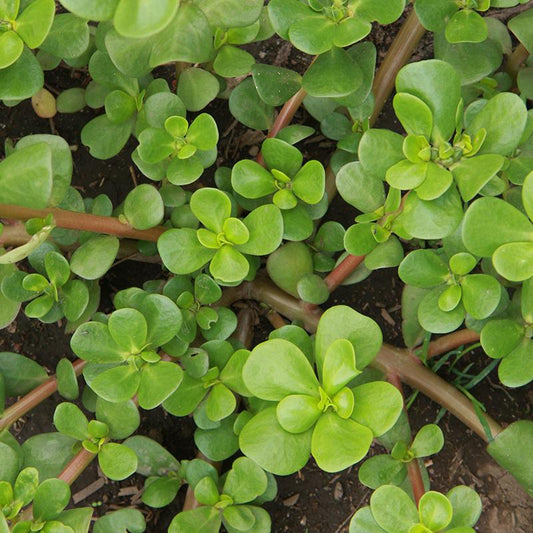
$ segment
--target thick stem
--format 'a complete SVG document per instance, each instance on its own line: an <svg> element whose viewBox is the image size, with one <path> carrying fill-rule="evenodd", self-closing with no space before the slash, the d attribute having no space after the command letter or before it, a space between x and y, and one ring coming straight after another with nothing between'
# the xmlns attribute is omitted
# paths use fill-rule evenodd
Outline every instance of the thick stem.
<svg viewBox="0 0 533 533"><path fill-rule="evenodd" d="M96 454L88 451L83 447L71 460L58 477L70 485L79 477L96 456Z"/></svg>
<svg viewBox="0 0 533 533"><path fill-rule="evenodd" d="M387 100L392 92L397 74L401 68L405 65L413 53L425 32L426 31L420 23L414 9L412 9L405 22L396 36L376 74L373 86L373 91L375 99L375 104L373 113L370 119L370 124L373 125L379 116Z"/></svg>
<svg viewBox="0 0 533 533"><path fill-rule="evenodd" d="M425 492L425 488L418 460L416 458L409 462L407 467L409 480L411 485L415 502L417 506L421 498ZM404 410L406 415L407 425L409 428L409 432L411 432L407 409L405 407L405 398L402 383L397 374L391 374L386 377L390 383L395 386L402 396L404 403Z"/></svg>
<svg viewBox="0 0 533 533"><path fill-rule="evenodd" d="M10 427L16 421L57 391L57 381L56 377L50 377L49 379L37 387L21 398L14 404L6 409L0 419L0 432L6 428ZM73 364L76 376L80 375L86 362L79 359Z"/></svg>
<svg viewBox="0 0 533 533"><path fill-rule="evenodd" d="M515 80L517 76L518 72L527 59L529 55L528 50L521 44L519 44L508 58L505 64L505 71Z"/></svg>
<svg viewBox="0 0 533 533"><path fill-rule="evenodd" d="M480 337L480 334L474 331L466 329L462 329L441 337L429 344L427 356L428 358L437 356L446 353L463 345L473 343L479 341Z"/></svg>
<svg viewBox="0 0 533 533"><path fill-rule="evenodd" d="M0 204L0 218L14 219L19 220L26 220L32 218L44 218L52 213L56 226L68 229L83 230L113 235L120 237L156 242L160 236L167 228L159 226L146 230L137 230L115 218L75 212L57 208L35 209L8 204Z"/></svg>
<svg viewBox="0 0 533 533"><path fill-rule="evenodd" d="M488 441L483 425L475 411L470 400L454 387L414 359L408 350L394 347L384 343L371 365L381 371L386 375L396 375L405 383L421 392L449 411L477 434L484 440ZM321 312L318 308L311 313L306 313L298 300L288 295L265 279L259 279L247 284L250 297L268 305L283 315L292 319L301 321L310 332L316 331ZM501 426L486 414L485 421L494 437L502 431Z"/></svg>
<svg viewBox="0 0 533 533"><path fill-rule="evenodd" d="M365 256L356 256L349 254L343 261L328 274L324 280L328 288L331 292L341 285L365 259Z"/></svg>
<svg viewBox="0 0 533 533"><path fill-rule="evenodd" d="M18 246L24 244L30 240L31 236L26 232L25 227L20 221L16 223L11 225L4 225L1 233L0 234L0 246Z"/></svg>

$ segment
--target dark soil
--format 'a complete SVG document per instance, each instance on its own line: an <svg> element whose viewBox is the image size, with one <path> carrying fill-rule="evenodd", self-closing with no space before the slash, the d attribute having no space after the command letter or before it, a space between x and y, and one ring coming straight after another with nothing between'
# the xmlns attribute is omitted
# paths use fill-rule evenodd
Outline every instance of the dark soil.
<svg viewBox="0 0 533 533"><path fill-rule="evenodd" d="M482 497L485 510L476 530L486 533L530 533L533 516L531 500L512 478L496 465L485 451L483 442L448 413L439 421L447 441L442 452L427 462L433 489L445 492L457 484L466 484L476 489ZM349 521L355 510L367 503L371 492L358 482L356 466L335 475L323 473L311 462L295 475L278 479L279 491L277 499L266 506L272 517L274 532L342 533L348 530ZM129 156L135 144L132 140L117 157L107 161L94 160L81 144L79 135L82 126L95 114L90 110L73 115L59 115L51 121L37 118L27 100L14 108L0 107L0 147L7 138L15 140L32 133L58 133L72 145L75 164L73 181L85 197L106 193L116 206L136 182L146 181L135 168ZM378 321L386 342L402 346L400 299L402 286L394 269L375 271L366 281L336 290L327 305L347 304ZM121 483L106 481L94 463L72 487L74 496L86 495L80 504L95 506L95 516L126 506L135 506L145 514L149 523L147 532L164 532L172 518L180 510L184 497L183 488L174 503L162 511L149 509L139 501L144 480L136 475ZM37 360L52 373L60 357L74 358L61 324L46 325L26 319L21 313L16 321L0 333L0 350L22 353ZM533 390L526 387L516 390L502 388L494 371L471 391L495 419L503 423L532 416ZM143 413L139 432L160 442L179 459L193 458L195 452L192 436L195 426L190 419L176 419L160 409ZM222 135L217 165L231 165L240 158L255 156L265 135L247 129L230 116L225 102L217 101L206 110L215 115ZM141 286L144 281L164 275L160 266L127 261L114 266L102 281L102 311L111 312L111 296L119 289L131 286ZM310 59L276 38L254 49L259 61L277 64L303 72ZM56 394L14 426L13 431L21 441L36 433L54 430L52 420L54 408L61 399ZM415 431L424 424L435 421L440 407L419 395L410 409L410 421ZM87 73L60 68L58 72L46 73L47 86L53 91L85 84ZM326 162L335 144L318 135L304 145L305 155ZM372 33L382 59L397 29L397 25ZM356 212L338 200L333 205L334 218L347 225L351 224ZM481 371L490 361L480 352L474 351L466 356L460 365L474 364L473 373ZM417 59L431 56L431 42L427 37L415 53ZM394 116L388 107L376 126L394 128ZM301 109L294 121L312 123ZM446 379L454 379L445 366L441 373ZM268 326L262 324L257 335L265 335ZM379 453L377 444L372 453ZM94 493L89 489L100 486Z"/></svg>

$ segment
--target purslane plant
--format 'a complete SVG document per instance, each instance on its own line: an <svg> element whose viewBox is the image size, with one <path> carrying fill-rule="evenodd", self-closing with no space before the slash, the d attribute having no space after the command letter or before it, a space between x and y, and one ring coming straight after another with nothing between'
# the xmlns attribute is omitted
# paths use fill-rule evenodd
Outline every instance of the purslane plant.
<svg viewBox="0 0 533 533"><path fill-rule="evenodd" d="M274 476L296 472L313 456L320 469L335 473L362 460L377 437L391 452L368 459L359 469L360 481L375 490L369 506L357 511L349 527L352 531L397 533L470 532L480 515L480 497L463 485L443 495L429 490L421 458L438 452L443 443L442 431L432 423L411 436L399 381L424 391L463 420L488 443L488 452L533 493L533 468L526 452L533 439L533 423L519 420L504 430L466 396L411 359L413 354L383 344L378 324L348 306L334 306L321 315L316 305L327 301L334 286L364 280L376 268L396 267L404 284L403 327L405 344L413 348L429 333L450 333L450 337L424 347L422 359L459 346L463 338L478 339L489 358L502 359L498 372L503 385L519 387L533 380L531 343L533 139L530 66L521 67L533 45L530 8L508 22L520 44L507 62L507 72L496 71L513 46L506 25L481 15L490 7L507 7L524 2L417 0L406 26L413 35L401 37L383 65L391 68L397 89L391 105L406 135L373 126L387 88L386 75L379 71L372 91L376 58L375 46L362 40L376 23L393 23L404 11L405 1L339 0L221 0L109 1L61 0L66 13L56 14L49 0L0 1L0 98L10 107L29 96L38 114L44 72L63 63L87 73L87 81L58 95L57 110L73 113L87 106L104 112L84 125L80 138L96 159L111 159L134 135L132 161L149 183L138 183L116 207L106 195L86 199L71 185L73 166L70 145L58 135L34 134L6 144L0 177L0 327L9 326L25 301L25 315L48 323L67 318L72 350L81 360L62 359L51 379L40 365L19 354L0 353L0 408L11 397L26 394L0 416L0 530L87 533L92 509L65 510L70 484L97 455L103 474L121 480L136 472L147 477L142 500L155 508L170 504L183 484L202 506L177 513L168 531L271 531L270 517L258 506L276 496ZM223 461L242 451L224 475L203 460L179 461L157 443L136 433L140 418L138 406L145 411L161 407L174 416L193 415L195 446L211 461ZM246 127L270 131L255 162L246 158L215 170L214 181L205 173L217 160L219 125L204 108L218 96L227 99L230 113ZM119 258L133 256L163 265L164 276L116 293L113 312L99 313L99 281ZM59 403L53 418L58 433L36 434L20 445L6 428L55 390L69 402L79 398L78 374L83 373L82 407L93 419L72 403ZM268 38L275 32L303 52L317 55L303 75L277 65L261 64L241 46ZM232 302L255 299L297 323L288 325L271 312L276 329L265 342L249 346L249 319L229 309ZM301 102L338 147L327 170L310 153L312 127L287 124ZM96 521L95 533L144 532L146 525L140 512L125 509ZM417 18L435 33L436 58L401 67L407 46L422 34ZM337 190L343 199L358 210L355 224L346 229L336 221L321 222ZM155 78L153 68L172 63L176 79ZM282 291L263 281L267 274ZM274 107L285 104L277 118Z"/></svg>

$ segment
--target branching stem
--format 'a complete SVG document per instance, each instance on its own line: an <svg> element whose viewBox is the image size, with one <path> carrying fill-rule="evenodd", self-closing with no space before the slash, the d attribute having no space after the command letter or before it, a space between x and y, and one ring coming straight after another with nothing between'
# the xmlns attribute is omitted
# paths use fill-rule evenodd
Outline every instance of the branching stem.
<svg viewBox="0 0 533 533"><path fill-rule="evenodd" d="M8 204L0 204L0 218L19 220L27 220L31 218L44 218L50 214L53 215L55 225L62 228L78 230L83 230L113 235L125 238L129 238L153 242L157 242L158 238L167 228L160 226L145 230L136 230L126 223L121 222L118 218L76 212L55 208L35 209Z"/></svg>
<svg viewBox="0 0 533 533"><path fill-rule="evenodd" d="M0 432L9 427L15 422L57 391L57 378L53 376L21 398L14 404L6 409L0 419ZM73 364L76 376L80 376L86 362L79 359Z"/></svg>

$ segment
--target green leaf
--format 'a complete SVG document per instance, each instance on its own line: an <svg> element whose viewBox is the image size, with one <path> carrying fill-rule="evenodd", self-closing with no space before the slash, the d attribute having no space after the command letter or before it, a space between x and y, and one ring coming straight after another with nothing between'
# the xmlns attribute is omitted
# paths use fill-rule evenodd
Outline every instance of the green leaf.
<svg viewBox="0 0 533 533"><path fill-rule="evenodd" d="M147 326L145 318L138 310L125 308L114 311L109 317L108 328L110 333L114 340L125 353L138 353L142 350L146 343L147 333Z"/></svg>
<svg viewBox="0 0 533 533"><path fill-rule="evenodd" d="M325 172L321 163L315 160L307 162L296 174L293 179L293 191L296 196L308 204L316 204L321 200L324 195L325 189Z"/></svg>
<svg viewBox="0 0 533 533"><path fill-rule="evenodd" d="M180 512L173 519L168 529L168 533L218 533L221 523L221 516L217 509L213 507L207 506Z"/></svg>
<svg viewBox="0 0 533 533"><path fill-rule="evenodd" d="M332 397L360 373L356 367L354 347L350 341L346 339L335 339L328 348L324 359L322 371L322 383L324 388L328 395Z"/></svg>
<svg viewBox="0 0 533 533"><path fill-rule="evenodd" d="M342 419L336 414L328 412L320 417L313 431L311 446L311 452L319 467L326 472L337 472L343 470L361 460L368 452L373 438L371 430L350 419Z"/></svg>
<svg viewBox="0 0 533 533"><path fill-rule="evenodd" d="M139 510L128 508L112 512L98 519L94 526L94 533L143 533L146 528L145 520L143 515Z"/></svg>
<svg viewBox="0 0 533 533"><path fill-rule="evenodd" d="M433 129L431 137L436 144L449 140L455 129L455 113L461 96L460 91L460 81L453 67L443 61L435 60L427 60L409 64L400 70L396 79L396 90L400 93L408 93L421 99L429 108L433 116Z"/></svg>
<svg viewBox="0 0 533 533"><path fill-rule="evenodd" d="M244 255L231 245L226 244L217 250L211 261L209 271L214 278L225 283L234 283L242 281L248 274L250 266Z"/></svg>
<svg viewBox="0 0 533 533"><path fill-rule="evenodd" d="M336 31L336 26L333 21L325 17L317 15L311 11L309 14L313 13L313 15L300 18L296 17L295 21L290 25L289 32L290 42L297 48L308 54L315 55L322 55L332 49Z"/></svg>
<svg viewBox="0 0 533 533"><path fill-rule="evenodd" d="M264 469L278 475L287 475L295 472L302 468L308 461L311 447L311 430L297 434L288 433L281 427L277 419L275 407L270 407L259 412L245 425L239 436L239 444L242 452L253 460Z"/></svg>
<svg viewBox="0 0 533 533"><path fill-rule="evenodd" d="M508 280L518 282L524 281L533 276L533 266L531 261L533 260L533 242L515 242L504 244L495 250L493 256L493 263L497 272Z"/></svg>
<svg viewBox="0 0 533 533"><path fill-rule="evenodd" d="M302 78L298 73L288 69L273 65L261 64L257 63L253 65L251 70L255 86L260 97L265 103L271 106L278 106L283 104L297 92L301 88Z"/></svg>
<svg viewBox="0 0 533 533"><path fill-rule="evenodd" d="M524 103L518 95L511 93L499 93L488 101L484 107L476 114L466 130L472 136L483 128L486 132L486 137L478 154L500 154L504 156L510 156L519 145L527 120L527 109Z"/></svg>
<svg viewBox="0 0 533 533"><path fill-rule="evenodd" d="M71 348L78 357L96 363L107 363L120 362L124 361L128 354L114 339L106 325L99 322L87 322L78 327L71 340Z"/></svg>
<svg viewBox="0 0 533 533"><path fill-rule="evenodd" d="M195 443L198 448L205 456L213 461L222 461L227 459L236 453L239 448L238 439L234 431L234 425L237 415L233 414L220 421L218 427L212 429L204 430L199 428L195 431L194 438Z"/></svg>
<svg viewBox="0 0 533 533"><path fill-rule="evenodd" d="M17 150L0 162L0 202L20 205L25 207L40 208L47 207L51 196L53 183L52 178L52 156L49 146L45 143L40 143Z"/></svg>
<svg viewBox="0 0 533 533"><path fill-rule="evenodd" d="M424 288L430 288L444 283L449 275L448 265L432 250L426 249L419 249L411 252L407 255L398 268L398 275L404 283L414 286Z"/></svg>
<svg viewBox="0 0 533 533"><path fill-rule="evenodd" d="M97 395L108 401L116 403L124 402L132 398L138 390L140 379L140 375L136 368L128 365L122 365L103 371L90 381L89 385Z"/></svg>
<svg viewBox="0 0 533 533"><path fill-rule="evenodd" d="M356 368L361 370L370 363L377 353L382 343L382 335L378 325L371 319L346 306L340 305L328 309L322 316L319 322L317 330L315 344L317 367L321 373L327 351L332 343L338 339L347 339L353 344L356 356Z"/></svg>
<svg viewBox="0 0 533 533"><path fill-rule="evenodd" d="M459 485L450 490L446 495L452 506L453 510L452 520L447 527L451 530L456 527L473 527L480 517L482 509L482 503L478 494L471 488L463 485Z"/></svg>
<svg viewBox="0 0 533 533"><path fill-rule="evenodd" d="M376 522L369 507L363 507L357 511L351 519L349 529L349 533L356 533L360 532L371 533L383 533L384 531Z"/></svg>
<svg viewBox="0 0 533 533"><path fill-rule="evenodd" d="M412 525L418 523L419 519L418 513L415 505L407 494L402 489L388 484L377 489L372 495L370 500L370 504L373 516L378 524L389 533L401 533L408 532Z"/></svg>
<svg viewBox="0 0 533 533"><path fill-rule="evenodd" d="M51 29L43 43L40 45L40 49L45 51L55 56L65 59L76 58L82 55L88 49L90 41L90 33L87 21L70 13L63 13L55 16Z"/></svg>
<svg viewBox="0 0 533 533"><path fill-rule="evenodd" d="M259 95L251 78L247 78L231 91L229 102L229 108L232 115L243 124L249 128L261 130L267 130L271 127L274 117L274 108L264 102Z"/></svg>
<svg viewBox="0 0 533 533"><path fill-rule="evenodd" d="M263 167L254 161L244 159L236 163L232 169L231 182L232 186L237 193L247 198L260 198L276 191L275 180L271 173Z"/></svg>
<svg viewBox="0 0 533 533"><path fill-rule="evenodd" d="M152 409L164 402L179 386L183 378L183 371L177 364L167 361L160 361L154 364L146 364L141 371L141 379L138 392L139 405L144 409Z"/></svg>
<svg viewBox="0 0 533 533"><path fill-rule="evenodd" d="M371 429L375 437L379 437L389 430L396 422L403 407L403 402L401 395L395 387L386 382L378 381L373 382L360 385L352 389L354 396L354 408L351 418L360 424L365 426Z"/></svg>
<svg viewBox="0 0 533 533"><path fill-rule="evenodd" d="M162 198L158 190L153 186L146 184L141 184L128 193L124 203L124 215L132 227L136 229L142 230L151 228L157 225L163 220L164 212L164 206Z"/></svg>
<svg viewBox="0 0 533 533"><path fill-rule="evenodd" d="M231 28L249 26L258 20L264 3L260 0L198 0L196 2L208 18L212 25L220 27L224 27Z"/></svg>
<svg viewBox="0 0 533 533"><path fill-rule="evenodd" d="M222 513L223 525L228 526L229 532L238 531L247 531L254 527L255 523L255 516L250 507L242 505L236 506L232 505L225 508Z"/></svg>
<svg viewBox="0 0 533 533"><path fill-rule="evenodd" d="M91 238L83 244L72 254L70 268L77 275L85 279L92 280L102 277L109 269L112 265L118 252L119 244L119 239L113 236L100 235Z"/></svg>
<svg viewBox="0 0 533 533"><path fill-rule="evenodd" d="M425 102L419 98L409 93L398 93L394 96L393 103L394 109L397 116L402 124L408 135L421 135L429 139L433 129L433 118L431 110Z"/></svg>
<svg viewBox="0 0 533 533"><path fill-rule="evenodd" d="M386 484L399 485L403 482L407 474L405 464L395 459L389 455L377 455L368 459L359 467L358 476L361 483L374 490L381 486Z"/></svg>
<svg viewBox="0 0 533 533"><path fill-rule="evenodd" d="M190 125L186 137L187 141L196 147L201 150L210 150L216 147L219 137L216 123L212 116L206 113L199 114Z"/></svg>
<svg viewBox="0 0 533 533"><path fill-rule="evenodd" d="M167 231L160 236L158 240L158 250L165 265L170 271L176 274L188 274L204 266L214 256L215 251L203 247L198 240L195 230L187 228L181 229L172 229Z"/></svg>
<svg viewBox="0 0 533 533"><path fill-rule="evenodd" d="M180 480L166 477L154 478L149 485L146 483L142 496L142 501L147 505L154 508L161 508L171 504L175 498L180 487Z"/></svg>
<svg viewBox="0 0 533 533"><path fill-rule="evenodd" d="M236 399L233 393L222 383L216 383L211 389L206 402L206 413L209 418L214 421L218 421L228 416L233 413L236 407Z"/></svg>
<svg viewBox="0 0 533 533"><path fill-rule="evenodd" d="M42 44L51 28L54 19L55 11L55 2L52 0L35 0L28 5L16 19L16 32L30 49L36 48Z"/></svg>
<svg viewBox="0 0 533 533"><path fill-rule="evenodd" d="M162 476L171 471L177 472L180 467L180 463L161 445L150 438L139 435L135 435L122 443L133 450L138 458L137 472L144 476Z"/></svg>
<svg viewBox="0 0 533 533"><path fill-rule="evenodd" d="M514 320L506 319L500 320L492 320L487 323L481 331L481 343L484 350L490 358L500 358L504 357L517 347L524 337L524 328Z"/></svg>
<svg viewBox="0 0 533 533"><path fill-rule="evenodd" d="M190 377L186 371L183 375L183 379L177 390L163 403L163 407L170 413L176 416L184 416L193 412L207 393L207 391L202 381Z"/></svg>
<svg viewBox="0 0 533 533"><path fill-rule="evenodd" d="M151 38L153 44L150 59L150 67L154 67L168 62L181 61L192 63L205 63L212 59L213 48L212 31L207 18L199 7L191 3L181 3L174 17L166 20L167 24L165 29ZM173 10L177 9L176 3L172 0L166 0L162 6L168 6L171 2Z"/></svg>
<svg viewBox="0 0 533 533"><path fill-rule="evenodd" d="M438 453L444 447L444 437L441 429L435 424L426 424L418 431L410 447L410 451L413 453L415 458L419 458L429 456Z"/></svg>
<svg viewBox="0 0 533 533"><path fill-rule="evenodd" d="M101 115L88 122L83 128L81 132L81 139L83 144L89 147L90 154L97 159L108 159L118 154L125 145L130 136L132 127L131 121L127 121L116 124L110 121L107 115Z"/></svg>
<svg viewBox="0 0 533 533"><path fill-rule="evenodd" d="M0 37L0 69L3 69L13 64L20 56L24 48L24 43L20 37L13 31L5 31Z"/></svg>
<svg viewBox="0 0 533 533"><path fill-rule="evenodd" d="M191 210L204 226L215 233L219 233L223 231L223 225L225 220L231 216L231 203L227 195L220 190L207 187L194 192L190 201Z"/></svg>
<svg viewBox="0 0 533 533"><path fill-rule="evenodd" d="M224 45L219 51L213 63L213 70L219 75L226 78L243 76L249 74L255 62L255 58L250 53L235 46L228 45Z"/></svg>
<svg viewBox="0 0 533 533"><path fill-rule="evenodd" d="M259 207L251 212L244 218L243 222L249 232L249 238L247 242L238 246L237 249L243 253L253 255L268 255L275 251L281 243L283 231L283 221L280 210L275 205L265 205Z"/></svg>
<svg viewBox="0 0 533 533"><path fill-rule="evenodd" d="M339 193L345 201L360 211L365 213L374 211L384 204L385 198L385 193L382 179L377 179L365 173L360 162L350 162L343 166L336 175L336 183Z"/></svg>
<svg viewBox="0 0 533 533"><path fill-rule="evenodd" d="M276 409L276 413L277 419L281 427L286 431L296 434L305 432L315 425L322 412L318 407L319 400L316 396L302 395L288 395L279 402Z"/></svg>
<svg viewBox="0 0 533 533"><path fill-rule="evenodd" d="M44 81L44 77L42 69L38 61L29 49L24 48L18 60L6 68L2 69L2 75L0 78L0 99L8 101L11 100L21 100L31 97L42 88Z"/></svg>
<svg viewBox="0 0 533 533"><path fill-rule="evenodd" d="M384 180L387 170L392 166L405 158L402 149L404 138L397 133L383 129L369 129L363 135L359 144L358 151L359 160L365 174L380 180Z"/></svg>
<svg viewBox="0 0 533 533"><path fill-rule="evenodd" d="M302 81L303 87L309 95L317 97L339 97L347 95L356 90L362 84L362 73L357 63L353 61L347 52L340 48L332 48L331 50L321 54L309 68L304 75Z"/></svg>
<svg viewBox="0 0 533 533"><path fill-rule="evenodd" d="M4 484L1 482L7 482L13 484L20 470L21 462L15 450L3 442L0 442L0 485ZM6 501L5 503L0 495L0 500L3 507L10 502Z"/></svg>
<svg viewBox="0 0 533 533"><path fill-rule="evenodd" d="M442 311L439 306L439 300L440 296L446 289L443 285L432 290L424 297L419 306L418 311L418 318L419 322L424 329L433 333L448 333L458 328L464 320L465 312L461 304L457 305L453 310L447 311Z"/></svg>
<svg viewBox="0 0 533 533"><path fill-rule="evenodd" d="M64 509L67 505L70 499L71 493L69 485L64 481L60 479L47 479L40 484L35 493L33 501L33 515L35 520L42 521L47 521L56 518Z"/></svg>
<svg viewBox="0 0 533 533"><path fill-rule="evenodd" d="M475 197L481 190L501 169L504 163L504 158L496 154L485 154L466 159L464 157L452 170L453 176L457 184L462 197L464 201L469 201Z"/></svg>
<svg viewBox="0 0 533 533"><path fill-rule="evenodd" d="M74 533L88 533L91 522L93 511L92 507L83 507L85 508L72 509L64 511L57 517L57 520L66 527L71 527Z"/></svg>
<svg viewBox="0 0 533 533"><path fill-rule="evenodd" d="M172 0L149 1L131 0L120 0L114 14L113 24L120 35L133 38L146 37L153 35L163 30L171 21L174 17L178 9L179 4Z"/></svg>
<svg viewBox="0 0 533 533"><path fill-rule="evenodd" d="M5 20L9 20L10 19L15 20L19 12L20 6L20 0L3 0L0 6L0 17Z"/></svg>
<svg viewBox="0 0 533 533"><path fill-rule="evenodd" d="M433 531L438 531L443 529L451 522L453 510L450 502L443 494L433 491L429 491L422 496L419 502L419 513L421 521L424 525Z"/></svg>
<svg viewBox="0 0 533 533"><path fill-rule="evenodd" d="M503 384L509 387L520 387L527 384L533 380L533 343L527 339L524 339L512 352L505 356L498 369L498 377Z"/></svg>
<svg viewBox="0 0 533 533"><path fill-rule="evenodd" d="M451 234L459 224L463 215L462 203L459 195L455 187L450 187L446 192L439 197L433 200L427 201L420 199L416 193L412 192L408 195L405 203L403 213L396 219L397 223L401 223L404 230L413 237L424 239L437 239L445 237Z"/></svg>
<svg viewBox="0 0 533 533"><path fill-rule="evenodd" d="M472 203L466 212L463 227L463 240L469 251L476 255L483 257L490 257L501 245L518 241L526 241L533 240L533 226L524 214L510 204L500 199L487 197L479 199ZM498 224L498 220L505 220L506 224ZM483 232L478 231L480 227L484 228Z"/></svg>
<svg viewBox="0 0 533 533"><path fill-rule="evenodd" d="M467 42L478 43L483 41L487 38L488 34L487 26L482 16L475 11L470 9L460 9L451 18L446 25L445 32L446 39L452 43Z"/></svg>
<svg viewBox="0 0 533 533"><path fill-rule="evenodd" d="M215 76L203 69L191 67L186 69L180 74L179 81L177 88L177 94L181 99L189 111L198 111L202 109L217 96L220 90L220 84Z"/></svg>
<svg viewBox="0 0 533 533"><path fill-rule="evenodd" d="M318 397L318 381L307 359L297 346L283 339L272 339L256 346L252 351L243 369L243 378L247 387L254 395L266 400L278 401L290 394L305 394Z"/></svg>
<svg viewBox="0 0 533 533"><path fill-rule="evenodd" d="M333 43L335 46L342 47L348 46L366 37L371 31L372 27L369 21L363 20L356 16L352 16L345 19L336 25L336 31L333 38Z"/></svg>
<svg viewBox="0 0 533 533"><path fill-rule="evenodd" d="M228 473L223 487L222 492L230 496L235 504L240 504L250 502L263 494L267 489L268 481L267 476L263 469L250 459L246 457L240 457L234 461L231 469Z"/></svg>
<svg viewBox="0 0 533 533"><path fill-rule="evenodd" d="M61 0L60 3L69 11L81 18L90 20L99 21L108 20L112 18L119 0L100 0L96 3L85 0Z"/></svg>
<svg viewBox="0 0 533 533"><path fill-rule="evenodd" d="M518 39L526 48L530 54L533 50L533 37L531 33L531 21L533 17L532 13L528 8L528 10L511 19L508 24L509 29L515 34Z"/></svg>
<svg viewBox="0 0 533 533"><path fill-rule="evenodd" d="M38 469L39 473L39 479L42 480L58 476L71 459L74 457L73 446L76 441L72 438L59 433L41 433L28 439L23 443L22 448L24 455L24 467L34 467Z"/></svg>
<svg viewBox="0 0 533 533"><path fill-rule="evenodd" d="M5 385L5 392L7 396L20 396L26 394L45 381L48 377L46 370L36 362L20 354L8 352L0 352L0 374L3 376Z"/></svg>
<svg viewBox="0 0 533 533"><path fill-rule="evenodd" d="M463 304L466 311L476 319L481 320L488 317L496 308L500 302L501 294L501 287L497 280L493 277L486 274L472 274L464 277L461 283Z"/></svg>
<svg viewBox="0 0 533 533"><path fill-rule="evenodd" d="M81 410L75 405L71 403L63 402L56 407L54 414L54 424L59 432L81 441L87 439L89 435L88 430L88 420Z"/></svg>
<svg viewBox="0 0 533 533"><path fill-rule="evenodd" d="M115 443L107 443L103 445L98 454L98 461L103 473L111 479L117 481L125 479L134 473L137 467L137 457L134 451L123 445Z"/></svg>

